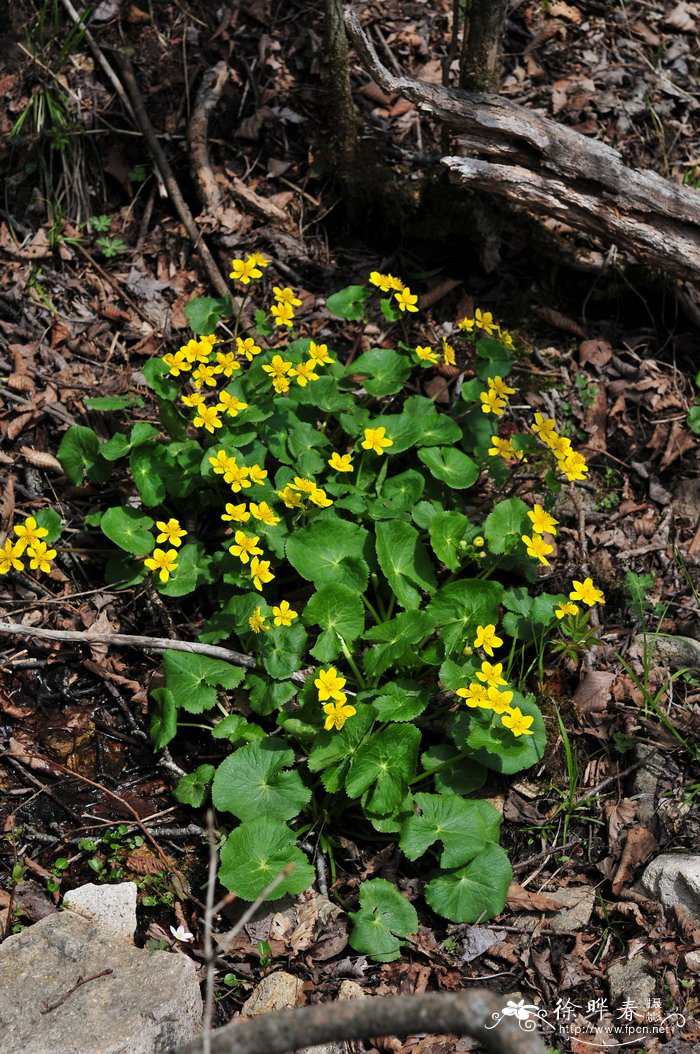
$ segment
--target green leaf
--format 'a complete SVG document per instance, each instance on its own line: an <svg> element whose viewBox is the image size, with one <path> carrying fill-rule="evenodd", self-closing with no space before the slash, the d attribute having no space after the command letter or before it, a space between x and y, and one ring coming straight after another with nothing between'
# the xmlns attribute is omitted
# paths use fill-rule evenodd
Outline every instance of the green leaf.
<svg viewBox="0 0 700 1054"><path fill-rule="evenodd" d="M291 864L295 867L268 896L267 900L276 900L288 894L298 894L305 891L314 881L315 873L302 852L296 847L294 833L284 824L267 817L260 817L244 823L229 835L221 850L221 861L219 879L223 886L244 900L254 901L285 867Z"/></svg>
<svg viewBox="0 0 700 1054"><path fill-rule="evenodd" d="M180 390L180 383L170 375L169 368L161 358L154 357L147 360L141 371L148 386L158 396L171 402L178 398Z"/></svg>
<svg viewBox="0 0 700 1054"><path fill-rule="evenodd" d="M432 447L418 450L418 457L426 466L434 477L454 489L467 489L475 483L479 475L479 468L475 461L459 450L449 447Z"/></svg>
<svg viewBox="0 0 700 1054"><path fill-rule="evenodd" d="M157 590L160 594L171 597L181 597L193 592L198 585L203 582L212 582L212 576L209 569L211 560L201 543L184 545L178 552L178 566L166 583L162 583L156 578L154 583Z"/></svg>
<svg viewBox="0 0 700 1054"><path fill-rule="evenodd" d="M423 492L425 485L424 475L414 470L409 470L386 480L382 487L380 496L371 504L371 514L373 518L386 519L395 517L404 518L404 514L413 508ZM383 467L387 466L389 462L385 461Z"/></svg>
<svg viewBox="0 0 700 1054"><path fill-rule="evenodd" d="M478 710L462 711L451 720L448 727L449 733L460 750L469 749L474 759L488 768L506 774L511 774L533 766L543 759L547 742L546 729L541 712L530 696L524 698L519 692L514 691L511 707L519 707L524 715L534 717L531 727L533 734L516 737L503 725L499 716L487 711Z"/></svg>
<svg viewBox="0 0 700 1054"><path fill-rule="evenodd" d="M151 739L156 750L162 750L175 736L177 732L177 705L173 693L166 688L152 689L149 694L155 702L155 709L152 716L150 731Z"/></svg>
<svg viewBox="0 0 700 1054"><path fill-rule="evenodd" d="M216 739L227 739L232 745L241 742L252 742L265 737L265 732L257 725L249 722L239 714L231 714L219 721L211 730L212 737Z"/></svg>
<svg viewBox="0 0 700 1054"><path fill-rule="evenodd" d="M198 335L209 335L214 334L218 323L231 312L231 302L228 297L220 298L201 297L189 300L185 306L185 314L192 332Z"/></svg>
<svg viewBox="0 0 700 1054"><path fill-rule="evenodd" d="M439 629L447 653L472 644L478 625L498 624L498 607L502 599L503 587L498 583L476 579L464 579L458 582L450 583L440 589L429 605L427 609Z"/></svg>
<svg viewBox="0 0 700 1054"><path fill-rule="evenodd" d="M382 686L381 694L372 700L372 705L376 709L379 720L396 722L411 721L420 715L426 708L430 700L431 694L429 690L408 679L398 679Z"/></svg>
<svg viewBox="0 0 700 1054"><path fill-rule="evenodd" d="M148 576L148 570L141 561L136 560L122 552L113 552L108 558L105 565L105 582L115 588L126 589L143 581Z"/></svg>
<svg viewBox="0 0 700 1054"><path fill-rule="evenodd" d="M87 471L95 465L98 460L98 453L100 442L96 434L92 429L83 426L75 425L69 427L62 439L57 452L57 457L65 474L75 486L80 486L83 482Z"/></svg>
<svg viewBox="0 0 700 1054"><path fill-rule="evenodd" d="M358 321L364 316L365 304L372 292L364 285L350 285L338 291L327 299L326 306L329 312L336 317L351 321Z"/></svg>
<svg viewBox="0 0 700 1054"><path fill-rule="evenodd" d="M316 591L306 605L302 615L305 625L318 625L324 632L311 653L320 661L327 662L338 657L342 650L340 639L349 644L356 640L364 629L365 617L362 601L356 590L342 584L329 584ZM318 644L323 639L322 655L317 654Z"/></svg>
<svg viewBox="0 0 700 1054"><path fill-rule="evenodd" d="M376 551L379 564L390 586L401 606L410 609L418 608L422 598L420 590L432 593L437 585L434 570L427 552L421 541L417 530L410 524L398 521L389 521L376 524Z"/></svg>
<svg viewBox="0 0 700 1054"><path fill-rule="evenodd" d="M349 774L346 780L346 790L351 798L359 797L372 786L372 791L367 800L367 808L372 812L381 815L389 814L397 810L406 794L410 781L415 774L417 754L421 736L420 730L414 725L393 725L372 735L359 746L353 757Z"/></svg>
<svg viewBox="0 0 700 1054"><path fill-rule="evenodd" d="M470 923L489 920L500 913L505 905L509 886L512 879L512 871L507 855L499 845L489 844L465 866L455 871L432 879L425 887L424 896L430 907L438 914L455 923Z"/></svg>
<svg viewBox="0 0 700 1054"><path fill-rule="evenodd" d="M173 792L175 799L180 802L198 808L202 806L207 796L208 789L214 776L215 768L209 764L201 764L193 773L183 776L178 782Z"/></svg>
<svg viewBox="0 0 700 1054"><path fill-rule="evenodd" d="M371 628L365 635L365 639L378 643L364 655L363 662L366 672L372 677L378 677L410 650L410 646L418 644L431 633L435 623L425 611L407 611L399 614L395 618Z"/></svg>
<svg viewBox="0 0 700 1054"><path fill-rule="evenodd" d="M362 555L368 533L364 528L333 515L328 518L315 518L313 523L292 533L286 543L287 559L303 578L314 583L317 588L330 583L341 583L364 593L367 584L368 570Z"/></svg>
<svg viewBox="0 0 700 1054"><path fill-rule="evenodd" d="M162 504L166 496L166 489L163 476L166 470L173 464L165 447L154 443L146 443L131 451L130 462L131 473L144 505L148 507Z"/></svg>
<svg viewBox="0 0 700 1054"><path fill-rule="evenodd" d="M62 522L60 515L53 508L46 508L33 514L38 526L47 530L49 534L42 539L49 546L60 537Z"/></svg>
<svg viewBox="0 0 700 1054"><path fill-rule="evenodd" d="M341 730L319 731L314 746L306 761L311 772L324 771L323 784L327 791L337 793L342 787L354 753L371 728L376 718L376 710L371 706L357 704L355 714L345 724Z"/></svg>
<svg viewBox="0 0 700 1054"><path fill-rule="evenodd" d="M530 508L523 500L514 497L498 503L487 517L484 524L484 534L490 551L494 554L510 553L522 546L521 537L524 533L531 533L526 529L531 526L527 514Z"/></svg>
<svg viewBox="0 0 700 1054"><path fill-rule="evenodd" d="M458 511L450 511L448 512L438 512L432 520L429 528L430 542L437 558L452 571L456 571L459 567L461 554L460 543L463 540L469 524L468 518Z"/></svg>
<svg viewBox="0 0 700 1054"><path fill-rule="evenodd" d="M264 668L270 676L279 680L284 680L300 670L303 664L302 657L307 641L307 634L302 625L295 623L288 627L272 627L269 632L262 634L258 637L258 646Z"/></svg>
<svg viewBox="0 0 700 1054"><path fill-rule="evenodd" d="M455 795L417 793L414 799L420 812L408 818L402 826L399 846L409 860L415 860L437 841L441 841L444 847L439 861L444 869L462 866L488 844L498 842L501 817L497 810L486 801L476 800L465 800Z"/></svg>
<svg viewBox="0 0 700 1054"><path fill-rule="evenodd" d="M392 962L400 957L401 939L417 933L419 922L417 914L412 904L389 882L383 879L375 879L361 883L360 888L360 906L357 912L348 914L353 926L349 939L350 946L356 951L369 957L378 962Z"/></svg>
<svg viewBox="0 0 700 1054"><path fill-rule="evenodd" d="M121 396L85 397L83 400L84 405L90 409L106 412L117 411L129 408L133 406L138 407L144 407L144 401L139 396L131 395L125 395Z"/></svg>
<svg viewBox="0 0 700 1054"><path fill-rule="evenodd" d="M700 405L696 404L691 408L686 420L689 428L695 435L700 435Z"/></svg>
<svg viewBox="0 0 700 1054"><path fill-rule="evenodd" d="M222 762L217 769L212 788L212 802L217 809L232 813L243 821L264 817L284 821L294 818L310 801L311 791L304 785L298 772L290 767L294 764L294 753L283 740L268 737L256 743L250 743L240 748Z"/></svg>
<svg viewBox="0 0 700 1054"><path fill-rule="evenodd" d="M110 508L105 511L100 521L100 529L117 546L135 556L143 557L151 553L154 547L154 538L150 533L155 521L150 517L132 508L120 506Z"/></svg>
<svg viewBox="0 0 700 1054"><path fill-rule="evenodd" d="M251 709L263 716L268 715L279 709L294 696L298 689L291 681L276 681L253 674L248 674L246 680L246 687L249 693L248 699Z"/></svg>
<svg viewBox="0 0 700 1054"><path fill-rule="evenodd" d="M204 655L172 650L166 650L163 656L163 665L167 687L172 693L178 705L190 713L198 714L216 705L217 699L216 685L230 690L240 685L245 675L243 670L219 659L210 658Z"/></svg>
<svg viewBox="0 0 700 1054"><path fill-rule="evenodd" d="M450 744L438 744L425 751L421 757L421 764L426 772L437 769L433 775L436 793L445 794L453 794L465 796L482 787L485 782L487 774L486 768L473 760L462 757L460 752Z"/></svg>
<svg viewBox="0 0 700 1054"><path fill-rule="evenodd" d="M393 349L373 348L361 355L346 368L346 375L357 375L367 378L363 385L367 392L376 397L386 396L401 391L405 382L412 370L412 365L408 359Z"/></svg>

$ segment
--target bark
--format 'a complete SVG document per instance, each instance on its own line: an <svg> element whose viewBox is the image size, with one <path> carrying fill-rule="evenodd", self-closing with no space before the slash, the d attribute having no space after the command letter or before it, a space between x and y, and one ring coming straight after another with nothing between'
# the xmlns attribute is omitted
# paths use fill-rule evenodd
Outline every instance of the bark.
<svg viewBox="0 0 700 1054"><path fill-rule="evenodd" d="M467 91L496 92L500 79L500 59L505 19L509 0L471 0L465 23L463 47L460 62L460 87Z"/></svg>
<svg viewBox="0 0 700 1054"><path fill-rule="evenodd" d="M355 169L358 152L358 123L351 92L349 74L349 54L342 0L325 0L325 46L328 128L330 160L341 182L351 190L355 182Z"/></svg>
<svg viewBox="0 0 700 1054"><path fill-rule="evenodd" d="M498 96L464 92L393 75L382 65L353 12L346 13L347 30L364 67L387 94L399 94L463 132L460 142L473 156L442 158L455 182L482 189L539 216L557 216L575 229L590 233L631 252L646 263L690 282L700 282L700 191L678 185L652 172L635 170L625 166L619 153L607 144L593 140Z"/></svg>
<svg viewBox="0 0 700 1054"><path fill-rule="evenodd" d="M472 990L459 993L438 993L380 998L374 997L343 1003L311 1006L266 1014L251 1020L235 1021L211 1034L211 1054L281 1054L321 1043L344 1040L367 1039L373 1036L396 1036L402 1039L415 1033L468 1035L477 1039L486 1050L498 1054L548 1054L541 1036L536 1030L534 1018L519 1025L515 1018L501 1016L508 997L482 990ZM203 1046L200 1040L178 1049L177 1054L202 1054Z"/></svg>

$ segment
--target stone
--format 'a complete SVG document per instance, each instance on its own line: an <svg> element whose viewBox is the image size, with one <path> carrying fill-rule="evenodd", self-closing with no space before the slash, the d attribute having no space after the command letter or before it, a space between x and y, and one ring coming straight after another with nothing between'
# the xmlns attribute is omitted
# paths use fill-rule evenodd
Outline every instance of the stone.
<svg viewBox="0 0 700 1054"><path fill-rule="evenodd" d="M133 943L137 920L136 916L137 886L133 881L115 884L98 884L89 883L67 892L63 899L63 907L78 914L99 926L107 936Z"/></svg>
<svg viewBox="0 0 700 1054"><path fill-rule="evenodd" d="M165 1054L179 1045L192 1041L201 1031L202 1003L194 962L182 954L138 949L110 936L105 930L69 910L48 916L18 934L8 937L0 946L0 1054L126 1054ZM75 987L80 978L85 982Z"/></svg>
<svg viewBox="0 0 700 1054"><path fill-rule="evenodd" d="M638 1007L644 1007L648 1005L655 992L655 978L647 971L648 959L639 953L630 960L618 960L612 963L607 972L610 1000L610 1004L615 1007L619 1006L624 1000L629 1000L631 1005Z"/></svg>
<svg viewBox="0 0 700 1054"><path fill-rule="evenodd" d="M695 925L700 926L700 855L668 853L658 856L647 866L640 880L641 888L649 897L658 901L669 915L676 904L682 906Z"/></svg>
<svg viewBox="0 0 700 1054"><path fill-rule="evenodd" d="M241 1008L241 1016L251 1017L280 1010L292 1009L296 1006L303 989L303 983L301 979L283 971L278 971L268 975L258 984Z"/></svg>

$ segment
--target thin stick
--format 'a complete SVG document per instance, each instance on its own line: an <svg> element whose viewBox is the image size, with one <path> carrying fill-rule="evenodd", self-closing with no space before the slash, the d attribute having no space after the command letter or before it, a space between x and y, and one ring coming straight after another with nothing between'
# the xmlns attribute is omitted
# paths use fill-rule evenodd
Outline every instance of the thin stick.
<svg viewBox="0 0 700 1054"><path fill-rule="evenodd" d="M112 968L107 968L96 974L86 977L80 976L72 987L58 1000L51 1004L45 1003L41 1013L46 1014L56 1009L64 1003L68 997L76 991L81 986L89 982L113 973Z"/></svg>
<svg viewBox="0 0 700 1054"><path fill-rule="evenodd" d="M0 622L0 635L14 635L63 642L73 642L85 645L96 644L119 645L159 653L170 650L203 655L250 669L255 669L257 665L253 657L222 647L196 642L127 634L96 633L89 631L67 631L53 630L13 623ZM305 683L306 677L301 671L291 675L291 680L300 685Z"/></svg>
<svg viewBox="0 0 700 1054"><path fill-rule="evenodd" d="M441 1035L454 1034L471 1036L492 1054L548 1054L541 1036L535 1029L536 1020L531 1018L532 1031L523 1029L515 1018L502 1014L508 998L482 989L455 993L432 993L417 995L367 998L341 1003L307 1006L288 1011L275 1012L245 1021L236 1021L212 1033L211 1052L218 1054L278 1054L332 1041L366 1039L376 1036L395 1036L402 1040L413 1034ZM177 1054L202 1054L202 1044L197 1041L177 1049Z"/></svg>
<svg viewBox="0 0 700 1054"><path fill-rule="evenodd" d="M131 99L137 122L147 143L155 164L166 187L169 196L185 229L201 259L209 279L219 296L230 299L231 291L212 254L205 242L188 206L183 197L175 178L169 162L159 142L146 110L145 104L137 83L131 63L127 56L122 56L122 75Z"/></svg>
<svg viewBox="0 0 700 1054"><path fill-rule="evenodd" d="M120 98L128 114L133 120L135 115L123 86L92 34L83 21L84 16L79 15L70 0L62 0L62 4L75 24L81 26L85 38L95 58Z"/></svg>

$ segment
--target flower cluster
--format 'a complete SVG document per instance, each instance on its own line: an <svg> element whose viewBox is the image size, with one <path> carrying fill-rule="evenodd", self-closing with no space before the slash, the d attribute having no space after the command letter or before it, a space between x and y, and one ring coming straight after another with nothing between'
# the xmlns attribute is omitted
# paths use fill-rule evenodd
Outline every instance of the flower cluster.
<svg viewBox="0 0 700 1054"><path fill-rule="evenodd" d="M500 376L496 376L487 378L487 391L480 393L479 397L482 404L481 408L484 413L492 413L498 416L502 416L505 412L509 395L516 394L516 389L510 388Z"/></svg>
<svg viewBox="0 0 700 1054"><path fill-rule="evenodd" d="M248 255L245 259L239 258L232 260L232 270L229 276L232 279L239 282L244 285L250 284L251 280L258 279L263 276L263 269L269 265L270 260L261 253L255 252Z"/></svg>
<svg viewBox="0 0 700 1054"><path fill-rule="evenodd" d="M580 452L573 450L571 442L568 438L557 433L554 419L546 418L540 413L535 413L532 431L538 438L554 455L560 469L569 482L584 480L588 470L588 466L584 456Z"/></svg>
<svg viewBox="0 0 700 1054"><path fill-rule="evenodd" d="M298 612L292 609L291 606L287 600L282 600L278 606L272 606L272 613L274 626L280 626L289 627L298 616ZM272 628L266 622L268 614L263 612L261 606L255 608L248 620L249 627L253 633L267 632Z"/></svg>
<svg viewBox="0 0 700 1054"><path fill-rule="evenodd" d="M453 348L443 336L442 341L442 348L440 352L433 349L431 345L421 346L416 346L415 353L420 362L427 365L438 365L442 362L443 365L452 366L456 366L455 352Z"/></svg>
<svg viewBox="0 0 700 1054"><path fill-rule="evenodd" d="M477 307L474 318L465 317L457 322L458 329L468 334L473 334L481 330L486 336L497 338L508 350L514 350L514 341L510 332L502 328L499 324L495 323L491 312L484 312Z"/></svg>
<svg viewBox="0 0 700 1054"><path fill-rule="evenodd" d="M468 707L489 710L501 717L502 724L517 738L523 735L533 735L534 731L531 727L535 720L532 716L523 714L519 707L510 706L513 699L514 692L508 688L508 682L503 676L503 663L490 663L485 659L476 673L476 679L465 688L457 689L456 694L465 700ZM493 657L495 648L502 646L503 640L497 636L495 624L484 626L478 625L473 647L481 648L488 656Z"/></svg>
<svg viewBox="0 0 700 1054"><path fill-rule="evenodd" d="M526 544L527 555L536 559L545 566L549 566L548 556L554 551L554 547L546 541L544 536L555 537L557 533L555 529L559 521L555 520L540 504L535 504L533 509L526 514L532 523L531 536L522 535L522 541Z"/></svg>
<svg viewBox="0 0 700 1054"><path fill-rule="evenodd" d="M24 522L14 527L14 532L17 537L14 541L8 537L0 550L0 574L7 574L11 569L22 571L26 568L21 557L28 561L29 569L46 573L51 572L51 563L58 553L43 540L48 536L49 532L46 528L39 526L37 520L30 515Z"/></svg>
<svg viewBox="0 0 700 1054"><path fill-rule="evenodd" d="M314 680L314 684L318 691L318 701L324 703L323 710L326 715L324 729L329 730L333 728L341 730L347 719L356 713L355 707L347 703L347 696L342 690L346 683L346 678L340 676L334 666L324 670L319 670L318 677Z"/></svg>
<svg viewBox="0 0 700 1054"><path fill-rule="evenodd" d="M144 565L150 570L158 573L159 581L166 584L170 577L178 568L178 549L187 533L181 526L178 520L171 517L168 521L156 521L155 526L157 530L156 543L165 543L175 548L165 549L155 548L150 556L144 559Z"/></svg>

